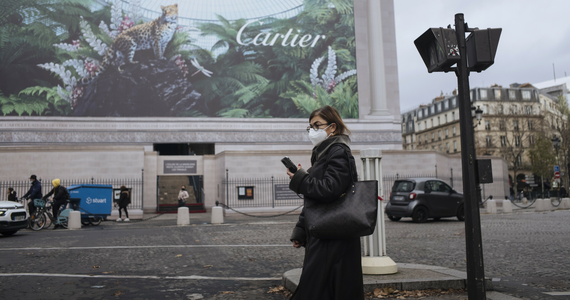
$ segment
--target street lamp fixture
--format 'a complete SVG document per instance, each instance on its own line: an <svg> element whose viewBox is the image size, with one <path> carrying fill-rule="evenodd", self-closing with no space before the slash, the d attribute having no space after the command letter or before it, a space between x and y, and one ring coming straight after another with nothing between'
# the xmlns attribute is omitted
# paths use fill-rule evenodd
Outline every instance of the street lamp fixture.
<svg viewBox="0 0 570 300"><path fill-rule="evenodd" d="M484 111L480 109L480 105L479 107L478 105L476 109L475 106L472 106L471 109L471 113L472 117L476 117L477 122L478 121L477 125L474 126L474 128L481 124L482 116L483 112Z"/></svg>

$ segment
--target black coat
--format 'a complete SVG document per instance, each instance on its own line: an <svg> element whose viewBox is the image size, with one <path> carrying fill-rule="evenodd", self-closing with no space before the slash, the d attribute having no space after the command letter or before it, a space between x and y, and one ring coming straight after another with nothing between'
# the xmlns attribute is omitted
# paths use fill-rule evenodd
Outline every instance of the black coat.
<svg viewBox="0 0 570 300"><path fill-rule="evenodd" d="M121 191L120 196L120 198L117 204L118 204L119 207L126 207L131 203L130 194L128 190L124 190L126 191Z"/></svg>
<svg viewBox="0 0 570 300"><path fill-rule="evenodd" d="M302 274L300 278L299 285L291 298L295 300L333 300L355 300L364 299L360 238L336 240L323 240L312 237L306 225L304 211L302 211L290 240L299 240L305 246L305 256ZM325 203L337 200L348 188L351 183L351 177L349 163L352 164L353 178L357 178L354 157L343 144L349 147L350 139L346 136L333 136L315 147L311 159L312 166L307 172L302 169L297 171L291 181L290 187L294 192L305 195L305 201L316 201Z"/></svg>
<svg viewBox="0 0 570 300"><path fill-rule="evenodd" d="M69 194L66 189L66 188L60 185L56 187L55 187L47 194L43 197L44 201L46 199L53 194L54 196L54 201L56 201L61 202L69 199Z"/></svg>

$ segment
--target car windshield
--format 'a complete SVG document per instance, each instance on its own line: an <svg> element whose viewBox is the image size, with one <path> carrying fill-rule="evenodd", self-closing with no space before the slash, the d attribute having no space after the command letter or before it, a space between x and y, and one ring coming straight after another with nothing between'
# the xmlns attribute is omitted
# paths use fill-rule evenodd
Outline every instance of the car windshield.
<svg viewBox="0 0 570 300"><path fill-rule="evenodd" d="M396 181L393 186L392 191L393 192L410 192L414 189L415 183L410 181Z"/></svg>

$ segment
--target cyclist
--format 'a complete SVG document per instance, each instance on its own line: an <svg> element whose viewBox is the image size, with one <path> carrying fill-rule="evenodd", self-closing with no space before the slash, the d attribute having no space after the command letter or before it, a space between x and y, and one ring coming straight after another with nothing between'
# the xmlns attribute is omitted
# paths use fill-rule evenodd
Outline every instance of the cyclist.
<svg viewBox="0 0 570 300"><path fill-rule="evenodd" d="M57 221L58 214L61 206L66 204L70 197L68 192L66 188L60 184L60 179L54 179L52 182L53 188L50 192L43 197L43 200L47 200L48 196L54 195L53 199L54 199L52 207L52 212L53 216ZM61 225L57 224L53 228L56 229L62 227Z"/></svg>
<svg viewBox="0 0 570 300"><path fill-rule="evenodd" d="M34 199L41 199L42 197L42 190L41 183L37 180L37 176L35 175L31 175L29 179L30 179L31 186L27 193L21 197L24 199L30 199L33 201L28 202L28 210L30 215L33 215L36 210L36 208L34 204Z"/></svg>

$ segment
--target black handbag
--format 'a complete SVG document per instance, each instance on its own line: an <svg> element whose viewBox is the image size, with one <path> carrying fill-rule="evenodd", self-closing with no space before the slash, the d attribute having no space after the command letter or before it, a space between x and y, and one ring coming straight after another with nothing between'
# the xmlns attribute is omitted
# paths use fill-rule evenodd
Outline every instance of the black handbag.
<svg viewBox="0 0 570 300"><path fill-rule="evenodd" d="M352 177L352 165L349 158L349 167L352 183L347 190L338 200L328 203L321 203L309 198L305 198L304 214L310 234L316 238L321 239L344 239L353 238L370 235L374 232L377 221L378 201L378 181L355 181Z"/></svg>

